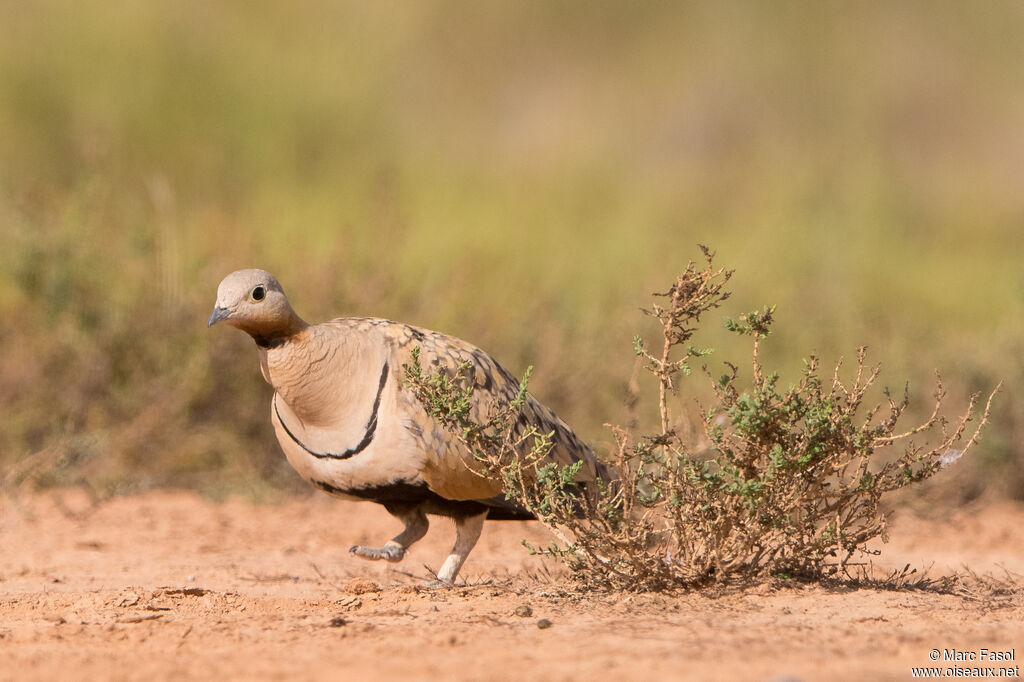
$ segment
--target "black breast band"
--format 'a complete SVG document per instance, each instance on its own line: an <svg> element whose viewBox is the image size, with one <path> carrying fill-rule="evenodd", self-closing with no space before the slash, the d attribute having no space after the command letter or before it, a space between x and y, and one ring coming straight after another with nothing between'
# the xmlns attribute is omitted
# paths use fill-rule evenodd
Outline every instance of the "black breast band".
<svg viewBox="0 0 1024 682"><path fill-rule="evenodd" d="M339 453L320 453L312 450L299 440L288 427L284 421L277 406L277 393L275 393L273 401L275 413L283 428L292 441L309 454L319 459L335 459L344 460L362 452L372 442L378 422L378 412L383 391L387 381L389 366L385 360L380 377L378 388L370 417L366 425L364 436L356 446Z"/></svg>

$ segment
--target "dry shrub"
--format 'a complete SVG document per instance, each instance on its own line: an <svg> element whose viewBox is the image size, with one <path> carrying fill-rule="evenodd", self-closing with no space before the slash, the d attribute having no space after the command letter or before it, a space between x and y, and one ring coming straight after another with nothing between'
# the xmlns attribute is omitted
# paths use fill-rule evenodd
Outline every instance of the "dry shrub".
<svg viewBox="0 0 1024 682"><path fill-rule="evenodd" d="M885 515L878 504L884 495L928 478L959 457L975 443L988 417L991 395L973 432L966 433L978 400L975 395L962 416L951 423L941 416L943 388L938 380L933 413L924 423L902 432L896 427L909 401L887 395L883 404L864 410L865 395L879 376L881 366L867 367L864 348L859 349L853 381L843 382L838 364L830 378L822 375L816 357L806 360L800 380L783 391L777 373L766 372L758 358L759 344L771 333L773 307L725 322L728 329L753 340L751 383L743 387L738 367L726 362L727 371L713 380L715 403L702 409L703 430L710 448L701 454L674 430L669 398L682 377L692 374L692 363L712 352L689 345L702 316L725 302L730 271L713 268L712 255L704 246L705 264L690 263L667 292L661 293L647 312L663 327L660 348L652 352L639 336L634 348L659 384L660 432L639 437L613 426L617 446L611 458L620 476L584 500L574 480L579 466L560 467L545 458L551 445L547 435L518 427L515 417L526 390L527 372L519 397L508 404L491 405L487 420L471 419L472 387L465 373L424 375L417 362L406 368L407 380L426 407L472 450L489 475L502 475L508 497L533 512L559 539L536 551L562 560L587 585L634 589L650 589L784 577L819 579L846 574L854 554L870 552L866 543L886 533ZM917 437L932 436L932 445L918 444Z"/></svg>

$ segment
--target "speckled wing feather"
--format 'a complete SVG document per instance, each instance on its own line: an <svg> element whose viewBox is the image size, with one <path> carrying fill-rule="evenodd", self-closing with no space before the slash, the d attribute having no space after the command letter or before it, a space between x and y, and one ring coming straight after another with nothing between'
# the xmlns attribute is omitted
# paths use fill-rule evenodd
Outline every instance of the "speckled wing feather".
<svg viewBox="0 0 1024 682"><path fill-rule="evenodd" d="M447 499L483 501L497 511L503 508L522 512L504 498L501 480L483 477L470 452L449 430L428 414L410 388L406 386L402 366L412 362L412 349L420 347L419 360L425 373L433 373L442 368L453 376L461 363L471 363L467 376L472 379L474 386L471 418L481 422L487 420L493 405L506 405L518 395L520 382L489 355L473 345L451 336L396 322L367 318L350 318L346 321L362 329L373 329L383 334L389 347L389 363L402 386L397 399L405 427L421 447L430 454L422 476L432 491ZM553 448L549 456L561 465L584 461L576 480L586 488L598 478L611 481L609 471L561 419L529 394L518 421L519 428L536 427L541 433L552 433Z"/></svg>

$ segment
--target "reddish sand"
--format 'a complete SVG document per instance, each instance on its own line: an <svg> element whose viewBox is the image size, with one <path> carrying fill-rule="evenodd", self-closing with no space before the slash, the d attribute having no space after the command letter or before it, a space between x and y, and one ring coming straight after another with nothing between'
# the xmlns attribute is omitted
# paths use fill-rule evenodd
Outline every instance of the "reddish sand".
<svg viewBox="0 0 1024 682"><path fill-rule="evenodd" d="M322 495L261 506L234 500L219 505L187 492L156 492L92 505L79 491L66 491L0 501L0 680L221 680L288 679L572 680L733 679L743 680L910 679L912 666L1015 667L1024 655L1024 601L1019 590L968 585L960 594L809 586L700 591L677 595L574 592L559 567L530 556L519 541L547 542L545 530L536 524L492 522L462 571L468 585L446 590L425 590L426 564L438 567L453 537L451 526L441 519L401 565L371 564L348 556L350 544L380 542L396 532L396 523L376 505L338 502ZM930 567L931 577L964 568L1001 577L1024 572L1024 506L1005 503L954 511L946 522L897 517L878 565ZM931 649L973 652L1015 649L1013 662L929 662Z"/></svg>

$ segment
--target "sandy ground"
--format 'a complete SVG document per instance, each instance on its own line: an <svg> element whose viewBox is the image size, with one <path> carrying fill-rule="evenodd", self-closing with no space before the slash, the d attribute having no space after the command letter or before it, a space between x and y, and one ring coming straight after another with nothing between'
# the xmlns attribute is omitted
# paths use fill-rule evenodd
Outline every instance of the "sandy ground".
<svg viewBox="0 0 1024 682"><path fill-rule="evenodd" d="M545 531L534 523L492 522L462 572L467 585L447 590L424 589L427 564L438 567L454 535L448 522L437 520L427 538L397 567L360 561L347 555L350 544L383 541L397 530L394 522L376 505L339 502L321 495L264 506L233 500L219 505L187 492L165 491L93 504L77 490L0 501L0 680L242 680L269 679L592 680L712 679L741 680L910 679L912 666L930 666L930 650L1014 650L1012 663L938 663L943 666L1016 666L1024 655L1024 603L1019 592L971 586L957 595L929 591L807 586L702 591L679 595L574 593L558 567L528 555L519 540L546 541ZM967 566L979 573L1024 573L1024 506L1005 503L955 511L945 522L897 517L879 565L929 567L933 577Z"/></svg>

